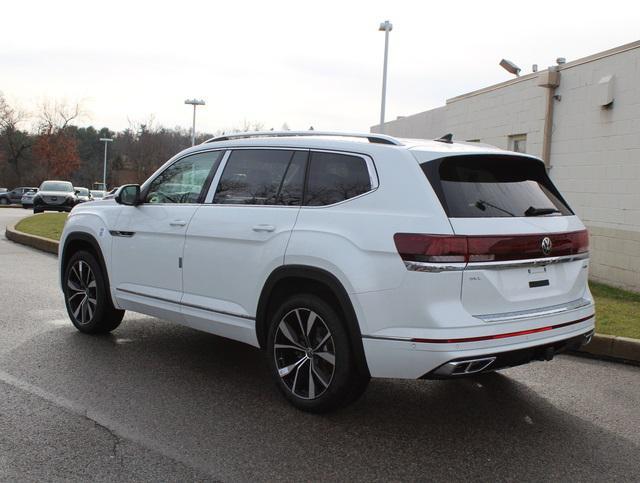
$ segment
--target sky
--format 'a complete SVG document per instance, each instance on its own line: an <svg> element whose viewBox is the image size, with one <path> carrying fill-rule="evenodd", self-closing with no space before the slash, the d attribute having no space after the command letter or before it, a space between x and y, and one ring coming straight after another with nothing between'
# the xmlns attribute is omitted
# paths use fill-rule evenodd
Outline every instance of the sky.
<svg viewBox="0 0 640 483"><path fill-rule="evenodd" d="M449 98L513 77L498 65L501 58L511 59L527 74L535 62L542 69L564 56L569 61L640 39L640 3L635 1L471 1L334 1L168 1L114 0L109 2L20 0L3 3L0 31L0 91L12 102L32 112L46 99L82 103L85 114L77 123L120 130L151 119L156 126L191 127L191 107L184 105L185 98L203 98L207 105L198 109L197 131L213 132L241 127L245 121L262 123L265 128L280 129L285 122L290 129L367 131L379 121L384 33L377 30L380 22L388 19L394 24L390 37L386 120L439 107Z"/></svg>

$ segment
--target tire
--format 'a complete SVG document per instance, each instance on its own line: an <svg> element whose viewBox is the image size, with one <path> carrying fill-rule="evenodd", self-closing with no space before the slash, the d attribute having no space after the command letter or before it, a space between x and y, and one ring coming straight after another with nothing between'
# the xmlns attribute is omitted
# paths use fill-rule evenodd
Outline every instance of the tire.
<svg viewBox="0 0 640 483"><path fill-rule="evenodd" d="M101 265L92 253L85 251L79 251L72 255L65 266L63 288L66 308L70 318L75 327L81 332L89 334L100 334L109 332L117 328L120 324L125 312L114 307L111 300L108 283Z"/></svg>
<svg viewBox="0 0 640 483"><path fill-rule="evenodd" d="M320 297L310 294L299 294L287 298L275 312L270 324L267 342L267 351L270 370L277 386L288 401L297 408L311 413L325 413L345 406L356 400L366 389L369 378L359 374L356 368L349 338L344 322L335 310Z"/></svg>
<svg viewBox="0 0 640 483"><path fill-rule="evenodd" d="M42 209L38 209L34 208L33 211L34 214L38 214L43 212L43 210Z"/></svg>

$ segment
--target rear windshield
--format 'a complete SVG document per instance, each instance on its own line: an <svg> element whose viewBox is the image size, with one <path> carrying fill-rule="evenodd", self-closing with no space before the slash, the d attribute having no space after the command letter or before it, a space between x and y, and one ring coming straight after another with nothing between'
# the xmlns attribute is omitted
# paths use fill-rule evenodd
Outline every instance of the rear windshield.
<svg viewBox="0 0 640 483"><path fill-rule="evenodd" d="M69 192L73 192L73 185L69 182L50 181L46 181L41 184L40 191L52 191Z"/></svg>
<svg viewBox="0 0 640 483"><path fill-rule="evenodd" d="M463 155L448 157L422 163L421 167L434 189L447 215L452 218L516 217L531 216L553 216L572 215L573 213L547 175L544 165L538 160L518 156L492 155Z"/></svg>

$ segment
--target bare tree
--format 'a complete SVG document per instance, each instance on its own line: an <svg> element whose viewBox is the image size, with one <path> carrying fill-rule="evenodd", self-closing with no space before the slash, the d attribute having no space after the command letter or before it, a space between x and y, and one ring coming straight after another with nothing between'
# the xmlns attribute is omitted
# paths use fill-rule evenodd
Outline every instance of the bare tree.
<svg viewBox="0 0 640 483"><path fill-rule="evenodd" d="M40 168L49 175L64 178L70 177L81 165L82 161L79 155L76 135L70 128L71 122L81 117L83 113L80 102L70 104L64 100L44 100L39 107L38 114L39 124L38 128L39 132L33 150Z"/></svg>
<svg viewBox="0 0 640 483"><path fill-rule="evenodd" d="M66 129L72 121L80 118L85 115L80 102L70 104L65 100L45 100L40 104L38 112L39 126L39 131L51 134L57 131Z"/></svg>
<svg viewBox="0 0 640 483"><path fill-rule="evenodd" d="M22 177L22 162L26 157L31 146L31 139L27 132L20 130L20 125L26 121L28 117L26 111L11 106L1 92L0 94L0 139L8 164L14 172L16 178L16 182L20 184Z"/></svg>

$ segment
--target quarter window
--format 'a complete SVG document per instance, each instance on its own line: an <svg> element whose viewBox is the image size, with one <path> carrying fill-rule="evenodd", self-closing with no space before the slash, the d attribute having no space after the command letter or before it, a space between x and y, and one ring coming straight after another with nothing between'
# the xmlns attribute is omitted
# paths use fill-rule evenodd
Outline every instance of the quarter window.
<svg viewBox="0 0 640 483"><path fill-rule="evenodd" d="M371 190L371 182L368 169L365 161L362 157L334 153L312 152L310 162L307 187L304 204L308 206L319 206L332 204L352 198Z"/></svg>
<svg viewBox="0 0 640 483"><path fill-rule="evenodd" d="M168 203L197 203L200 199L201 194L208 178L214 167L218 165L225 151L214 151L195 154L182 159L171 165L151 182L144 201L149 204Z"/></svg>
<svg viewBox="0 0 640 483"><path fill-rule="evenodd" d="M260 149L234 150L227 162L217 187L213 202L217 204L281 205L297 205L301 203L307 155L307 151L274 150Z"/></svg>

